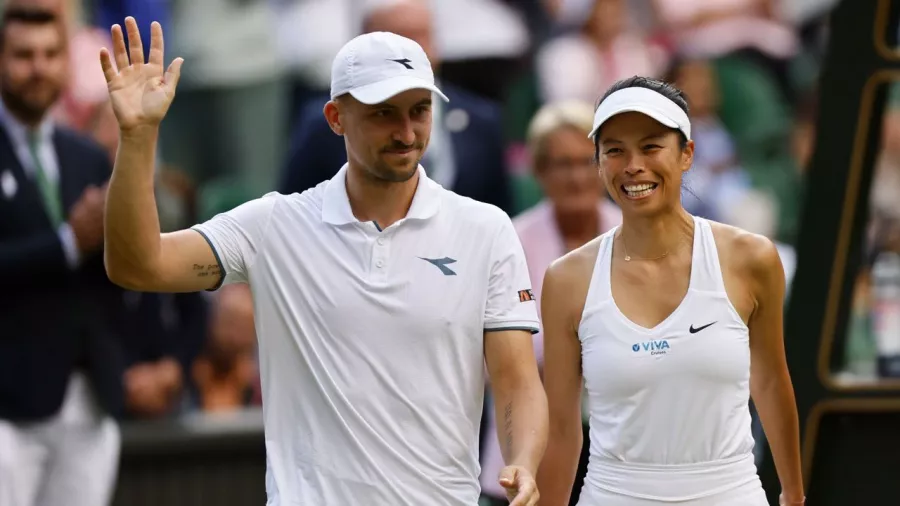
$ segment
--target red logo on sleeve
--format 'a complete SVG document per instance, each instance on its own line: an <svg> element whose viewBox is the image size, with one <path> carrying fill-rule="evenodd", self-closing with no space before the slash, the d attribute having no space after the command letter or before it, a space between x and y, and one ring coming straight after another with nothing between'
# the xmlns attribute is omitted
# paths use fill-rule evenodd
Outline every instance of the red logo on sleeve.
<svg viewBox="0 0 900 506"><path fill-rule="evenodd" d="M534 297L531 289L525 289L527 290L522 290L518 291L519 300L520 302L524 302L533 301Z"/></svg>

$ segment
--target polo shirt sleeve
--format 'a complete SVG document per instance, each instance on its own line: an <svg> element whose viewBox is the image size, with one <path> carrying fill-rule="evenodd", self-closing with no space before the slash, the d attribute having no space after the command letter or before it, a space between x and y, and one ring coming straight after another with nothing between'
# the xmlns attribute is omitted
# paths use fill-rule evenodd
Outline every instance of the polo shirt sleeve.
<svg viewBox="0 0 900 506"><path fill-rule="evenodd" d="M277 198L278 193L271 193L260 198L249 201L231 210L217 215L202 224L195 225L192 229L200 233L210 245L224 275L220 283L213 290L217 289L224 284L250 282L250 273L263 243L265 235Z"/></svg>
<svg viewBox="0 0 900 506"><path fill-rule="evenodd" d="M486 308L484 318L484 330L489 331L514 330L527 330L535 334L539 331L540 325L525 256L521 243L509 218L503 213L500 229L494 236L491 252L491 265Z"/></svg>

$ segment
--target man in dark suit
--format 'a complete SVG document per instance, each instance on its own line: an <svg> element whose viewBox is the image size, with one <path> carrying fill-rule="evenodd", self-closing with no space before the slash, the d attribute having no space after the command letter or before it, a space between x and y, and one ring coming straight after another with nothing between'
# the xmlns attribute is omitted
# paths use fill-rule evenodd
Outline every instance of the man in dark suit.
<svg viewBox="0 0 900 506"><path fill-rule="evenodd" d="M500 106L490 100L474 95L448 83L441 83L440 87L450 100L448 104L438 101L433 104L434 125L431 141L421 163L431 179L461 195L495 205L508 213L513 209L509 177L506 168ZM323 115L323 108L329 97L324 94L321 98L313 99L300 111L291 141L291 146L279 189L284 193L301 192L333 177L347 160L343 138L333 133ZM377 7L366 14L363 21L363 32L383 31L392 32L414 40L423 47L437 73L438 61L432 40L431 12L423 0L404 0Z"/></svg>
<svg viewBox="0 0 900 506"><path fill-rule="evenodd" d="M112 170L106 152L88 139L55 125L48 114L65 84L67 57L63 25L51 11L11 7L4 13L0 34L0 277L4 285L0 315L0 506L37 506L52 505L101 506L109 502L118 464L119 432L112 415L121 411L121 349L112 329L110 311L121 304L121 291L106 279L101 254L105 183Z"/></svg>

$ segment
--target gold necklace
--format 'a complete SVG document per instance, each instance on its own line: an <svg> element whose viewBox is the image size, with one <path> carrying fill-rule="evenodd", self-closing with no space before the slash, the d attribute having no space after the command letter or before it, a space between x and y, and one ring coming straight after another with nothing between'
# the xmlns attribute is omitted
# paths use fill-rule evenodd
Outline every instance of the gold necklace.
<svg viewBox="0 0 900 506"><path fill-rule="evenodd" d="M626 262L630 262L632 258L627 251L627 245L623 234L621 234L624 255L624 259ZM648 261L655 261L664 258L669 255L669 249L665 253L660 256L652 258L637 258L637 260Z"/></svg>

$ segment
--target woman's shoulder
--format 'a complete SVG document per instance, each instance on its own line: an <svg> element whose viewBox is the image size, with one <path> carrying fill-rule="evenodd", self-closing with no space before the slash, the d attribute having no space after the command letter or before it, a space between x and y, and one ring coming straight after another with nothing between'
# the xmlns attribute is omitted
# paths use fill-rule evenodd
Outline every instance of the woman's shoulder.
<svg viewBox="0 0 900 506"><path fill-rule="evenodd" d="M776 244L766 236L748 231L744 229L722 223L707 220L710 225L723 268L729 268L756 278L762 276L767 277L777 272L783 275L784 271Z"/></svg>
<svg viewBox="0 0 900 506"><path fill-rule="evenodd" d="M576 286L580 284L587 285L591 279L593 270L597 261L601 246L608 236L616 232L614 228L581 246L569 252L552 262L547 271L548 278L551 276L560 282Z"/></svg>

